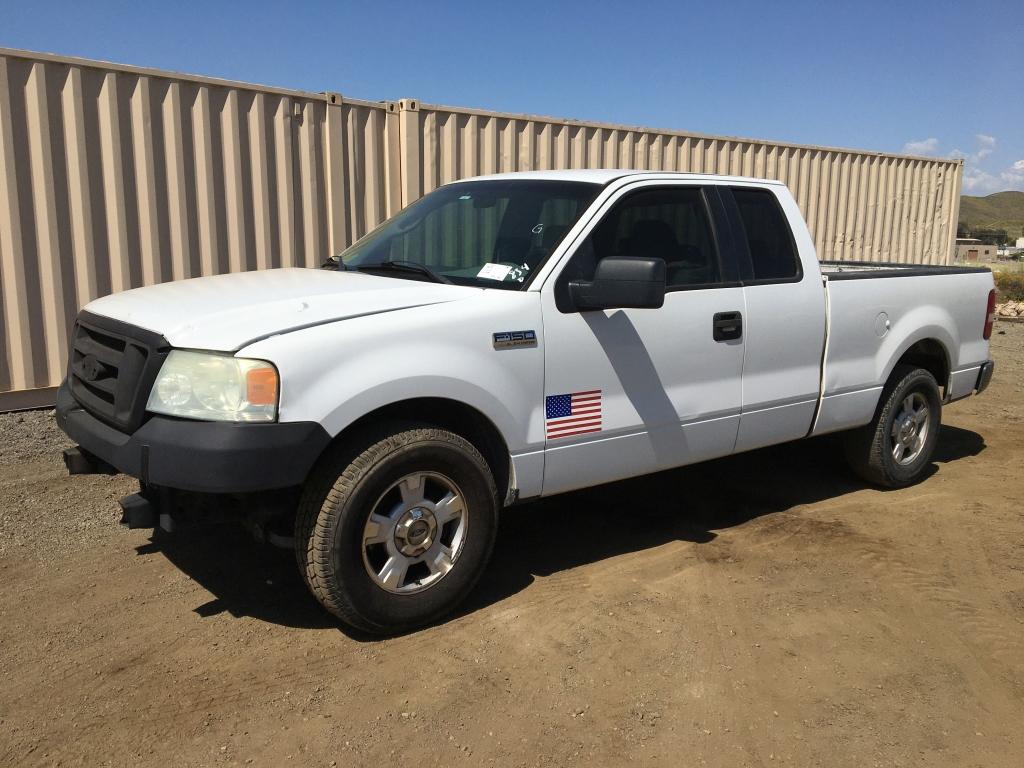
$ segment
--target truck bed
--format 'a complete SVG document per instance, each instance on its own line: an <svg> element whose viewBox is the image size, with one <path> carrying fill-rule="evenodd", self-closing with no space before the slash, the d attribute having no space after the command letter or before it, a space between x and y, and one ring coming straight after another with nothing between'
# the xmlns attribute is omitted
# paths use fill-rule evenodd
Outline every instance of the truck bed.
<svg viewBox="0 0 1024 768"><path fill-rule="evenodd" d="M821 262L827 297L828 332L822 371L822 401L813 431L816 435L870 422L883 386L888 379L892 366L913 343L930 339L940 343L947 357L948 380L938 382L948 400L971 394L981 365L988 359L988 343L982 335L987 313L987 299L993 281L987 268L839 262Z"/></svg>

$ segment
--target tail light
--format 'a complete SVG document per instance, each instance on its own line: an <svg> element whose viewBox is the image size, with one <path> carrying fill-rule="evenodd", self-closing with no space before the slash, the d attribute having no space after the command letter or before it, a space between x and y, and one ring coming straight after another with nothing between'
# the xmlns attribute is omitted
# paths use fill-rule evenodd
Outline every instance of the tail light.
<svg viewBox="0 0 1024 768"><path fill-rule="evenodd" d="M989 292L987 304L986 317L983 334L983 339L988 340L992 334L993 326L996 316L995 308L996 304L996 292L994 289Z"/></svg>

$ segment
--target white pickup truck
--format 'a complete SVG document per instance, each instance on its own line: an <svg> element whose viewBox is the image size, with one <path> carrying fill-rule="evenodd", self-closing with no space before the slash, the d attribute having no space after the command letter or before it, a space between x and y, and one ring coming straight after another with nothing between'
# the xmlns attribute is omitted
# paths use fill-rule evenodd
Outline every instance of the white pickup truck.
<svg viewBox="0 0 1024 768"><path fill-rule="evenodd" d="M122 472L140 478L141 491L121 502L129 526L166 526L201 507L237 508L253 528L276 542L293 544L305 582L324 606L347 624L373 634L399 631L438 619L468 593L487 564L504 505L844 429L851 466L869 482L893 488L919 480L938 440L941 405L985 389L992 374L989 346L995 296L990 272L981 269L820 262L793 196L781 183L724 176L597 170L506 174L453 183L423 197L320 269L285 269L208 277L131 290L94 301L82 311L73 330L68 376L59 394L58 423L79 446L64 455L71 473Z"/></svg>

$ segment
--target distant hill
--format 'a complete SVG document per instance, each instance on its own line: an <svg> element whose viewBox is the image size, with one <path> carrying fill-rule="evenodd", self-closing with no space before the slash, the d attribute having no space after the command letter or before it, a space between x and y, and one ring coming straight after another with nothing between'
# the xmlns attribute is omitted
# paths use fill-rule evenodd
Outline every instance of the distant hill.
<svg viewBox="0 0 1024 768"><path fill-rule="evenodd" d="M1024 236L1024 192L1016 191L1007 191L992 194L984 197L962 196L959 218L960 225L976 229L1005 229L1012 240Z"/></svg>

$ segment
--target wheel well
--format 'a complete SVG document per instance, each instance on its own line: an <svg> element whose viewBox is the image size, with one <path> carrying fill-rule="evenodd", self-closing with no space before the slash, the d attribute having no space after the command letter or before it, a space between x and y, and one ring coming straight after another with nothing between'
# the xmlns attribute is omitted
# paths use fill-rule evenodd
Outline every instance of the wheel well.
<svg viewBox="0 0 1024 768"><path fill-rule="evenodd" d="M468 440L483 456L491 471L502 502L508 502L511 474L511 457L507 446L500 432L484 414L463 402L441 398L415 398L386 405L366 414L341 431L331 443L336 444L371 424L386 421L409 421L421 423L448 430Z"/></svg>
<svg viewBox="0 0 1024 768"><path fill-rule="evenodd" d="M940 388L944 391L947 385L950 371L950 366L947 353L942 343L934 339L926 339L917 342L905 351L897 363L907 364L922 368L930 372L935 378Z"/></svg>

